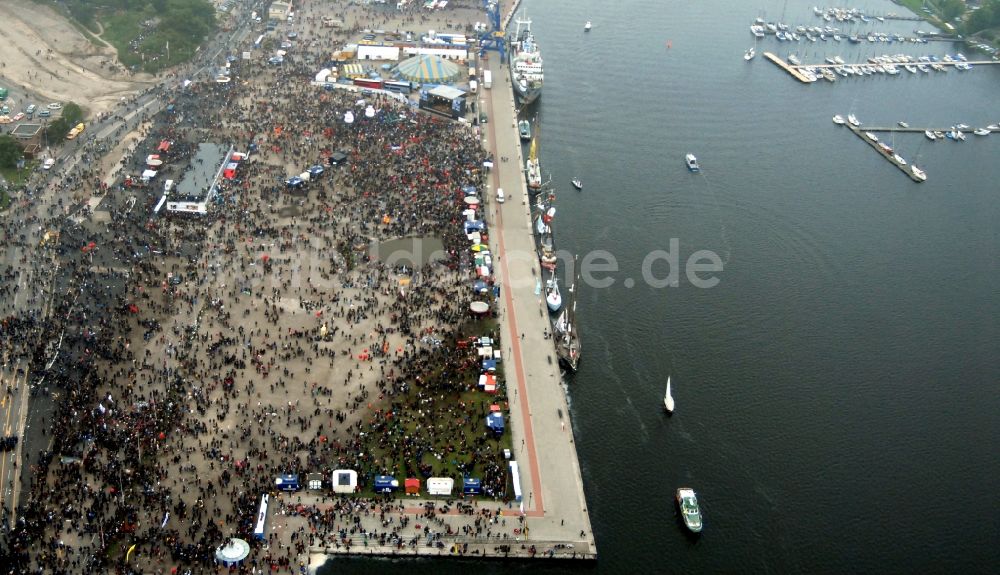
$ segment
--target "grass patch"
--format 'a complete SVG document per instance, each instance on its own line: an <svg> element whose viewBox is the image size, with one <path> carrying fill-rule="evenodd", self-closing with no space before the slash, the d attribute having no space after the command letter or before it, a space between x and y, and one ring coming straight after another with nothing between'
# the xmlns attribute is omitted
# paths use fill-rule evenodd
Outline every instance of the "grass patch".
<svg viewBox="0 0 1000 575"><path fill-rule="evenodd" d="M0 168L0 173L8 183L8 185L15 188L24 184L38 164L38 161L30 161L26 160L25 164L25 168L21 169L13 168ZM6 200L9 202L9 198Z"/></svg>
<svg viewBox="0 0 1000 575"><path fill-rule="evenodd" d="M11 202L11 199L6 190L0 188L0 211L5 211L9 206Z"/></svg>

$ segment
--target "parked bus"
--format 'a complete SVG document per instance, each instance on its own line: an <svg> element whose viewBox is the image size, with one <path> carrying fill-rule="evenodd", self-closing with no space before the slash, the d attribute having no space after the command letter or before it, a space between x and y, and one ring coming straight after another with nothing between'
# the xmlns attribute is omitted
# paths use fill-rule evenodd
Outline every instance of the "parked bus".
<svg viewBox="0 0 1000 575"><path fill-rule="evenodd" d="M413 89L412 84L408 81L384 81L384 89L388 91L409 95Z"/></svg>
<svg viewBox="0 0 1000 575"><path fill-rule="evenodd" d="M380 79L356 78L353 81L354 85L365 88L376 89L383 89L383 81Z"/></svg>

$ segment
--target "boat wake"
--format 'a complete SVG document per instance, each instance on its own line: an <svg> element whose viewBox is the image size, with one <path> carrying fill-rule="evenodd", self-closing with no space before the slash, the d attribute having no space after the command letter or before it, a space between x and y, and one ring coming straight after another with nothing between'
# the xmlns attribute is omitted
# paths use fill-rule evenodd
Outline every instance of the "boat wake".
<svg viewBox="0 0 1000 575"><path fill-rule="evenodd" d="M642 436L642 443L648 442L650 438L647 428L640 414L628 392L630 392L624 385L616 370L612 369L603 370L605 375L617 388L619 396L624 398L627 404L627 409L636 420L638 424L638 429ZM593 333L595 338L599 339L599 345L603 355L605 356L604 365L613 365L613 359L611 354L609 340L600 332L594 329ZM633 359L634 351L631 344L626 346L628 351L630 365L639 365L639 363L633 363ZM625 339L626 342L631 340Z"/></svg>
<svg viewBox="0 0 1000 575"><path fill-rule="evenodd" d="M724 267L728 265L732 255L732 247L728 235L728 231L725 223L722 217L722 212L716 192L708 177L703 171L699 173L705 185L712 197L712 202L716 216L717 221L719 225L721 239L725 249L721 259Z"/></svg>

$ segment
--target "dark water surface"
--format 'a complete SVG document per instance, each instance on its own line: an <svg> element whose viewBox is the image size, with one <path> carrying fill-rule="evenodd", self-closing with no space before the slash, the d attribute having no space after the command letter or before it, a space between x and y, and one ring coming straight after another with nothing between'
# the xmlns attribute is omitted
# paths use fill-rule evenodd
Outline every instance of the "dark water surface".
<svg viewBox="0 0 1000 575"><path fill-rule="evenodd" d="M606 249L619 261L614 286L579 288L584 357L571 386L572 416L599 554L595 572L987 573L1000 569L1000 269L1000 134L959 143L927 141L921 134L885 134L901 155L925 168L929 181L917 185L829 118L853 112L868 125L981 126L1000 121L1000 66L922 75L879 76L802 86L760 56L765 49L817 63L837 53L850 62L885 53L946 54L951 45L759 42L757 59L747 64L741 54L754 43L747 27L757 15L795 25L825 25L804 1L527 0L526 5L547 66L544 93L532 112L540 118L540 161L559 189L556 245L576 253ZM640 279L643 259L653 250L668 249L676 237L681 264L696 250L712 250L725 262L716 288L699 290L681 274L679 288L653 289ZM569 567L474 562L334 560L331 572L569 572ZM697 541L684 535L671 496L682 484L697 489L705 517L705 531ZM662 416L661 397L669 373L678 410L671 420ZM921 22L886 22L862 28L910 34ZM878 13L903 10L887 1L865 0L854 6ZM684 168L684 153L697 153L703 172L693 176ZM574 175L586 184L583 193L570 189Z"/></svg>

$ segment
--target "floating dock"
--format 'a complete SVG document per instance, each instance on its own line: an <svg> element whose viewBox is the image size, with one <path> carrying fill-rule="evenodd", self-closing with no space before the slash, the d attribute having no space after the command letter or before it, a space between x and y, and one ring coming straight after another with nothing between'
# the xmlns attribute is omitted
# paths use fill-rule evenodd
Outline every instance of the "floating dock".
<svg viewBox="0 0 1000 575"><path fill-rule="evenodd" d="M790 65L781 58L770 52L764 52L763 56L801 82L808 84L816 81L815 78L811 78L804 75L799 71L797 66Z"/></svg>
<svg viewBox="0 0 1000 575"><path fill-rule="evenodd" d="M925 181L914 174L911 166L901 162L895 158L893 154L880 147L878 142L867 137L864 132L869 131L861 127L857 127L849 123L845 123L844 126L848 128L863 141L870 145L874 149L884 158L894 165L914 181L919 182Z"/></svg>

